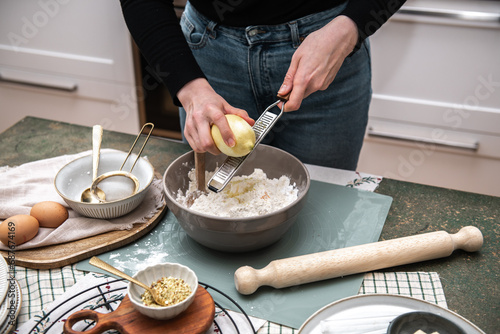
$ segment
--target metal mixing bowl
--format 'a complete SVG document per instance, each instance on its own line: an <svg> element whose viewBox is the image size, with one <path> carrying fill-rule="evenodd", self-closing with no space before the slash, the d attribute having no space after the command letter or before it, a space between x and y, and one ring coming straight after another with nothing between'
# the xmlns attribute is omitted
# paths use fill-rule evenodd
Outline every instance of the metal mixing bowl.
<svg viewBox="0 0 500 334"><path fill-rule="evenodd" d="M232 252L245 252L259 249L278 241L293 224L296 220L298 214L305 204L307 195L310 185L310 177L306 168L297 158L282 150L269 146L261 144L256 149L246 160L236 175L250 175L256 167L261 169L266 173L268 178L279 178L284 175L291 179L291 184L295 184L298 189L298 198L288 206L269 214L245 218L228 218L209 215L191 210L176 201L179 188L184 194L189 184L188 172L194 168L194 151L189 152L176 159L167 169L163 177L163 184L167 205L176 217L180 225L190 237L206 247L218 250ZM213 171L226 159L225 155L214 156L206 153L205 163L207 171Z"/></svg>

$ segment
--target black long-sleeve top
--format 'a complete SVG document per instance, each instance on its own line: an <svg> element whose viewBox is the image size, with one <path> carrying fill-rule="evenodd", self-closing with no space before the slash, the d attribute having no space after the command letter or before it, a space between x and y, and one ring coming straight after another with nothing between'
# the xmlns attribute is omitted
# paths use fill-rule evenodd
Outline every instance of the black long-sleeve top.
<svg viewBox="0 0 500 334"><path fill-rule="evenodd" d="M346 9L340 14L351 18L357 26L359 34L358 44L377 30L401 7L406 0L310 0L300 1L278 0L191 0L190 3L201 13L210 19L219 23L230 26L270 25L283 23L337 6L347 1ZM175 13L172 0L121 0L122 9L124 17L131 34L143 55L167 87L178 105L176 94L183 86L192 80L204 77L185 40Z"/></svg>

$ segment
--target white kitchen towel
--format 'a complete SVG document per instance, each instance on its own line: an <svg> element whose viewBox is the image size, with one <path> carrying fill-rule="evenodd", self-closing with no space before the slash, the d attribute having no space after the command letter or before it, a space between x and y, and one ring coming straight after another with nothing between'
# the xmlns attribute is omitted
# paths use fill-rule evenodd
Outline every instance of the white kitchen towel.
<svg viewBox="0 0 500 334"><path fill-rule="evenodd" d="M328 167L305 164L311 176L311 179L314 180L343 186L360 190L368 191L372 192L376 190L383 178L382 176L373 175L354 171L337 169Z"/></svg>
<svg viewBox="0 0 500 334"><path fill-rule="evenodd" d="M73 211L58 194L54 186L54 179L58 171L66 164L80 157L91 154L91 150L77 154L61 156L27 163L16 167L0 166L0 219L5 219L18 214L29 214L32 206L39 202L46 201L52 201L60 203L68 209L69 217L62 225L55 229L51 228L40 228L39 232L35 238L23 244L16 246L16 250L21 250L63 243L117 230L127 230L132 228L134 224L147 222L149 218L153 217L164 204L163 194L160 179L155 178L143 202L140 206L128 214L118 218L105 220L85 217ZM0 243L0 250L8 250L8 247ZM110 149L104 149L100 152L114 151Z"/></svg>

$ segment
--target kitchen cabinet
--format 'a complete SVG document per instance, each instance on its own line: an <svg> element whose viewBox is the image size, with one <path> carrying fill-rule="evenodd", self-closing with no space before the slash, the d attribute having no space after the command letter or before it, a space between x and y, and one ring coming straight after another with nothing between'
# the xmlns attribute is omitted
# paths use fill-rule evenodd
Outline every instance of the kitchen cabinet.
<svg viewBox="0 0 500 334"><path fill-rule="evenodd" d="M409 0L372 38L373 96L367 132L358 167L360 171L387 176L396 179L500 196L500 179L495 175L500 169L500 14L500 2L481 0L442 1ZM101 124L106 129L137 134L141 123L152 120L165 137L180 139L177 110L162 84L154 81L154 76L135 50L123 20L119 3L115 1L25 0L27 1L0 1L0 88L0 132L27 115L35 116L85 125ZM176 0L178 13L182 12L183 0Z"/></svg>
<svg viewBox="0 0 500 334"><path fill-rule="evenodd" d="M421 1L409 0L371 39L373 79L373 94L367 131L358 167L360 171L381 175L396 179L492 195L500 196L500 180L496 175L500 168L500 1Z"/></svg>
<svg viewBox="0 0 500 334"><path fill-rule="evenodd" d="M137 133L140 129L132 43L126 26L123 19L119 2L94 0L78 1L55 0L0 1L0 95L0 132L27 115L42 117L89 126L99 124L109 130L132 133Z"/></svg>

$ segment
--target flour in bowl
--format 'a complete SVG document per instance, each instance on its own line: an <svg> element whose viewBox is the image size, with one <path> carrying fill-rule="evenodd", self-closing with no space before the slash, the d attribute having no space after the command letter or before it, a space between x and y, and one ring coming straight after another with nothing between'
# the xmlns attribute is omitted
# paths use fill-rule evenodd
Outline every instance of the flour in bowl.
<svg viewBox="0 0 500 334"><path fill-rule="evenodd" d="M195 199L190 209L206 214L215 216L235 218L259 216L274 212L294 202L298 197L298 190L295 185L291 184L290 178L286 176L282 176L278 179L271 179L260 169L255 169L252 174L243 176L237 176L233 178L223 191L217 193L210 191ZM190 181L188 190L185 195L179 189L176 200L186 207L189 194L196 191L195 172L193 168L188 174ZM213 173L206 173L206 179L209 179Z"/></svg>

